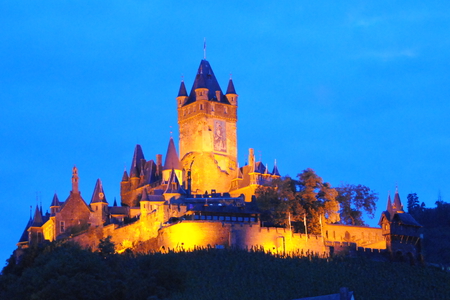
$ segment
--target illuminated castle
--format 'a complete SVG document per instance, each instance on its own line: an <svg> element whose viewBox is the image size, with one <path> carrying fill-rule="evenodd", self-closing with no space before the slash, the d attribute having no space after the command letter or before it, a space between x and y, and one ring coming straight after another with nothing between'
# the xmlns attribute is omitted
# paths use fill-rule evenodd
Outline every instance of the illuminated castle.
<svg viewBox="0 0 450 300"><path fill-rule="evenodd" d="M42 242L70 238L84 246L95 249L101 239L111 236L118 252L144 244L147 250L180 249L191 250L195 247L229 247L248 248L257 247L273 252L309 252L322 253L338 252L341 248L362 247L378 252L385 250L409 253L416 259L420 254L419 224L403 211L398 193L395 194L394 206L389 200L388 209L383 214L380 224L383 228L375 228L339 225L324 225L322 236L309 236L293 232L284 228L262 227L259 220L259 213L251 210L247 204L253 200L256 188L280 176L276 163L271 171L261 162L256 161L253 149L249 150L247 166L239 167L237 160L237 120L238 98L232 79L229 80L225 95L220 87L209 62L202 59L189 95L182 80L176 99L179 129L179 156L172 138L170 138L163 164L163 155L157 154L155 160L146 160L141 146L136 144L129 173L125 169L121 182L121 206L109 204L103 190L101 181L97 180L89 205L82 197L78 189L78 170L74 166L72 177L72 190L66 200L61 202L55 193L50 206L50 213L43 214L42 208L36 207L34 215L29 221L18 244L19 250Z"/></svg>

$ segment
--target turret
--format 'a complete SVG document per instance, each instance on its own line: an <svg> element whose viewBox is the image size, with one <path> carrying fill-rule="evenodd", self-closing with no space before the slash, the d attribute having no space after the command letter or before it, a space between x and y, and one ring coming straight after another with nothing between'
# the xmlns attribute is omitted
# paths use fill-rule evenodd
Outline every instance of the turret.
<svg viewBox="0 0 450 300"><path fill-rule="evenodd" d="M51 214L51 216L55 216L57 212L59 212L61 205L58 198L56 192L53 197L52 202L50 206Z"/></svg>
<svg viewBox="0 0 450 300"><path fill-rule="evenodd" d="M281 176L277 167L277 162L275 159L274 166L273 170L271 174L271 175L275 177L279 177Z"/></svg>
<svg viewBox="0 0 450 300"><path fill-rule="evenodd" d="M38 206L37 204L36 206L35 213L33 219L33 221L31 225L28 229L28 233L29 235L28 240L30 245L34 245L43 242L43 233L42 226L44 223L42 215Z"/></svg>
<svg viewBox="0 0 450 300"><path fill-rule="evenodd" d="M76 166L73 167L72 182L72 193L77 194L79 194L79 182L78 171Z"/></svg>
<svg viewBox="0 0 450 300"><path fill-rule="evenodd" d="M108 212L108 203L105 196L101 180L97 179L93 194L91 199L90 206L92 211L90 220L93 225L102 225L106 221Z"/></svg>
<svg viewBox="0 0 450 300"><path fill-rule="evenodd" d="M233 105L237 106L238 104L238 96L236 93L232 79L230 78L227 89L226 96L231 105Z"/></svg>
<svg viewBox="0 0 450 300"><path fill-rule="evenodd" d="M142 164L142 160L146 161L145 160L143 152L141 147L138 143L138 145L136 145L131 165L130 170L130 175L131 189L135 189L139 186L141 173Z"/></svg>
<svg viewBox="0 0 450 300"><path fill-rule="evenodd" d="M179 90L178 95L176 98L177 102L177 106L178 108L182 107L187 100L188 98L187 91L184 82L184 80L182 80L180 85L180 89Z"/></svg>

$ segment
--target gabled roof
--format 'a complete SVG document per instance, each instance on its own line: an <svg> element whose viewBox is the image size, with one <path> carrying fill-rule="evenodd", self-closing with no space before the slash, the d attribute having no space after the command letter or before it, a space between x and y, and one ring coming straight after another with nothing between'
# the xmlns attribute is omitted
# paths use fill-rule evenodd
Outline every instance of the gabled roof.
<svg viewBox="0 0 450 300"><path fill-rule="evenodd" d="M33 221L30 227L39 227L43 225L44 224L42 215L38 206L37 204L36 207L35 213L33 219Z"/></svg>
<svg viewBox="0 0 450 300"><path fill-rule="evenodd" d="M233 82L231 78L230 78L227 89L226 94L236 94L235 88Z"/></svg>
<svg viewBox="0 0 450 300"><path fill-rule="evenodd" d="M174 170L173 168L170 175L170 176L165 193L171 193L182 194L186 194L186 191L181 187L178 179Z"/></svg>
<svg viewBox="0 0 450 300"><path fill-rule="evenodd" d="M186 87L185 86L184 81L181 81L180 88L178 93L178 97L183 96L188 96L187 93Z"/></svg>
<svg viewBox="0 0 450 300"><path fill-rule="evenodd" d="M108 203L106 199L102 185L102 183L100 179L97 179L93 194L90 203Z"/></svg>
<svg viewBox="0 0 450 300"><path fill-rule="evenodd" d="M171 136L169 143L167 151L166 158L165 156L164 170L168 170L172 169L181 170L181 166L176 149L174 143L173 139Z"/></svg>
<svg viewBox="0 0 450 300"><path fill-rule="evenodd" d="M131 166L130 169L130 177L139 177L140 175L141 164L141 160L145 160L143 152L141 147L138 143L135 148Z"/></svg>
<svg viewBox="0 0 450 300"><path fill-rule="evenodd" d="M187 100L183 105L187 105L196 101L196 95L195 90L199 88L208 88L208 101L218 101L226 104L230 104L226 97L223 94L221 89L216 78L212 69L208 61L204 59L201 62L197 72L195 80ZM220 91L220 99L216 99L216 91Z"/></svg>
<svg viewBox="0 0 450 300"><path fill-rule="evenodd" d="M406 225L419 227L423 227L409 214L407 213L398 213L394 215L393 220L394 221L396 221L401 224Z"/></svg>

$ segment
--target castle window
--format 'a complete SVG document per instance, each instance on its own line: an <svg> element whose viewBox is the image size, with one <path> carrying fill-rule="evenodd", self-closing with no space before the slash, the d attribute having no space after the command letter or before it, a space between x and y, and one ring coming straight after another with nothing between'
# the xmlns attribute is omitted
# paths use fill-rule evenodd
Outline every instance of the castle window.
<svg viewBox="0 0 450 300"><path fill-rule="evenodd" d="M204 105L200 104L200 110L203 110L203 106Z"/></svg>
<svg viewBox="0 0 450 300"><path fill-rule="evenodd" d="M60 231L61 233L65 232L65 223L66 222L62 221L60 223Z"/></svg>
<svg viewBox="0 0 450 300"><path fill-rule="evenodd" d="M224 107L224 113L227 114L227 107Z"/></svg>
<svg viewBox="0 0 450 300"><path fill-rule="evenodd" d="M236 221L236 217L232 217L231 219L232 221Z"/></svg>
<svg viewBox="0 0 450 300"><path fill-rule="evenodd" d="M243 218L242 217L238 217L238 221L243 221Z"/></svg>
<svg viewBox="0 0 450 300"><path fill-rule="evenodd" d="M225 217L221 216L220 215L219 220L223 220L222 221L225 219L223 218Z"/></svg>
<svg viewBox="0 0 450 300"><path fill-rule="evenodd" d="M211 111L214 111L214 105L211 105Z"/></svg>
<svg viewBox="0 0 450 300"><path fill-rule="evenodd" d="M218 217L217 216L213 216L213 220L218 220Z"/></svg>
<svg viewBox="0 0 450 300"><path fill-rule="evenodd" d="M244 221L248 222L250 220L248 219L250 218L246 217L245 216Z"/></svg>
<svg viewBox="0 0 450 300"><path fill-rule="evenodd" d="M226 216L225 220L228 221L230 221L230 217L228 216Z"/></svg>

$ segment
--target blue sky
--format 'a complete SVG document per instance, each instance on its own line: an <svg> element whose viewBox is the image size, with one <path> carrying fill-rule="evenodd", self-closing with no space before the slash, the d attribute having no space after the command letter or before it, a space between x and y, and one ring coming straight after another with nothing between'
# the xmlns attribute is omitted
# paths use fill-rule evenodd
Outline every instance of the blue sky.
<svg viewBox="0 0 450 300"><path fill-rule="evenodd" d="M271 169L276 158L281 173L294 176L307 168L313 168L317 174L334 186L344 183L364 184L379 193L378 212L371 224L375 226L381 211L385 208L388 191L394 192L397 185L404 204L408 193L415 191L427 207L433 207L440 191L443 201L450 201L450 137L449 133L450 65L450 5L445 1L347 1L343 3L326 1L227 1L222 3L183 1L44 1L38 2L0 1L0 174L2 211L0 221L0 259L7 259L12 252L29 218L29 205L36 205L36 194L46 210L55 191L63 202L71 190L71 171L74 164L79 168L80 189L85 200L89 203L97 177L102 180L107 200L111 203L120 196L120 182L124 166L129 168L135 143L141 144L146 158L153 159L157 153L165 154L171 129L177 139L176 97L182 75L189 90L203 54L203 38L207 38L207 57L224 91L231 73L239 97L238 125L239 161L243 166L250 146Z"/></svg>

